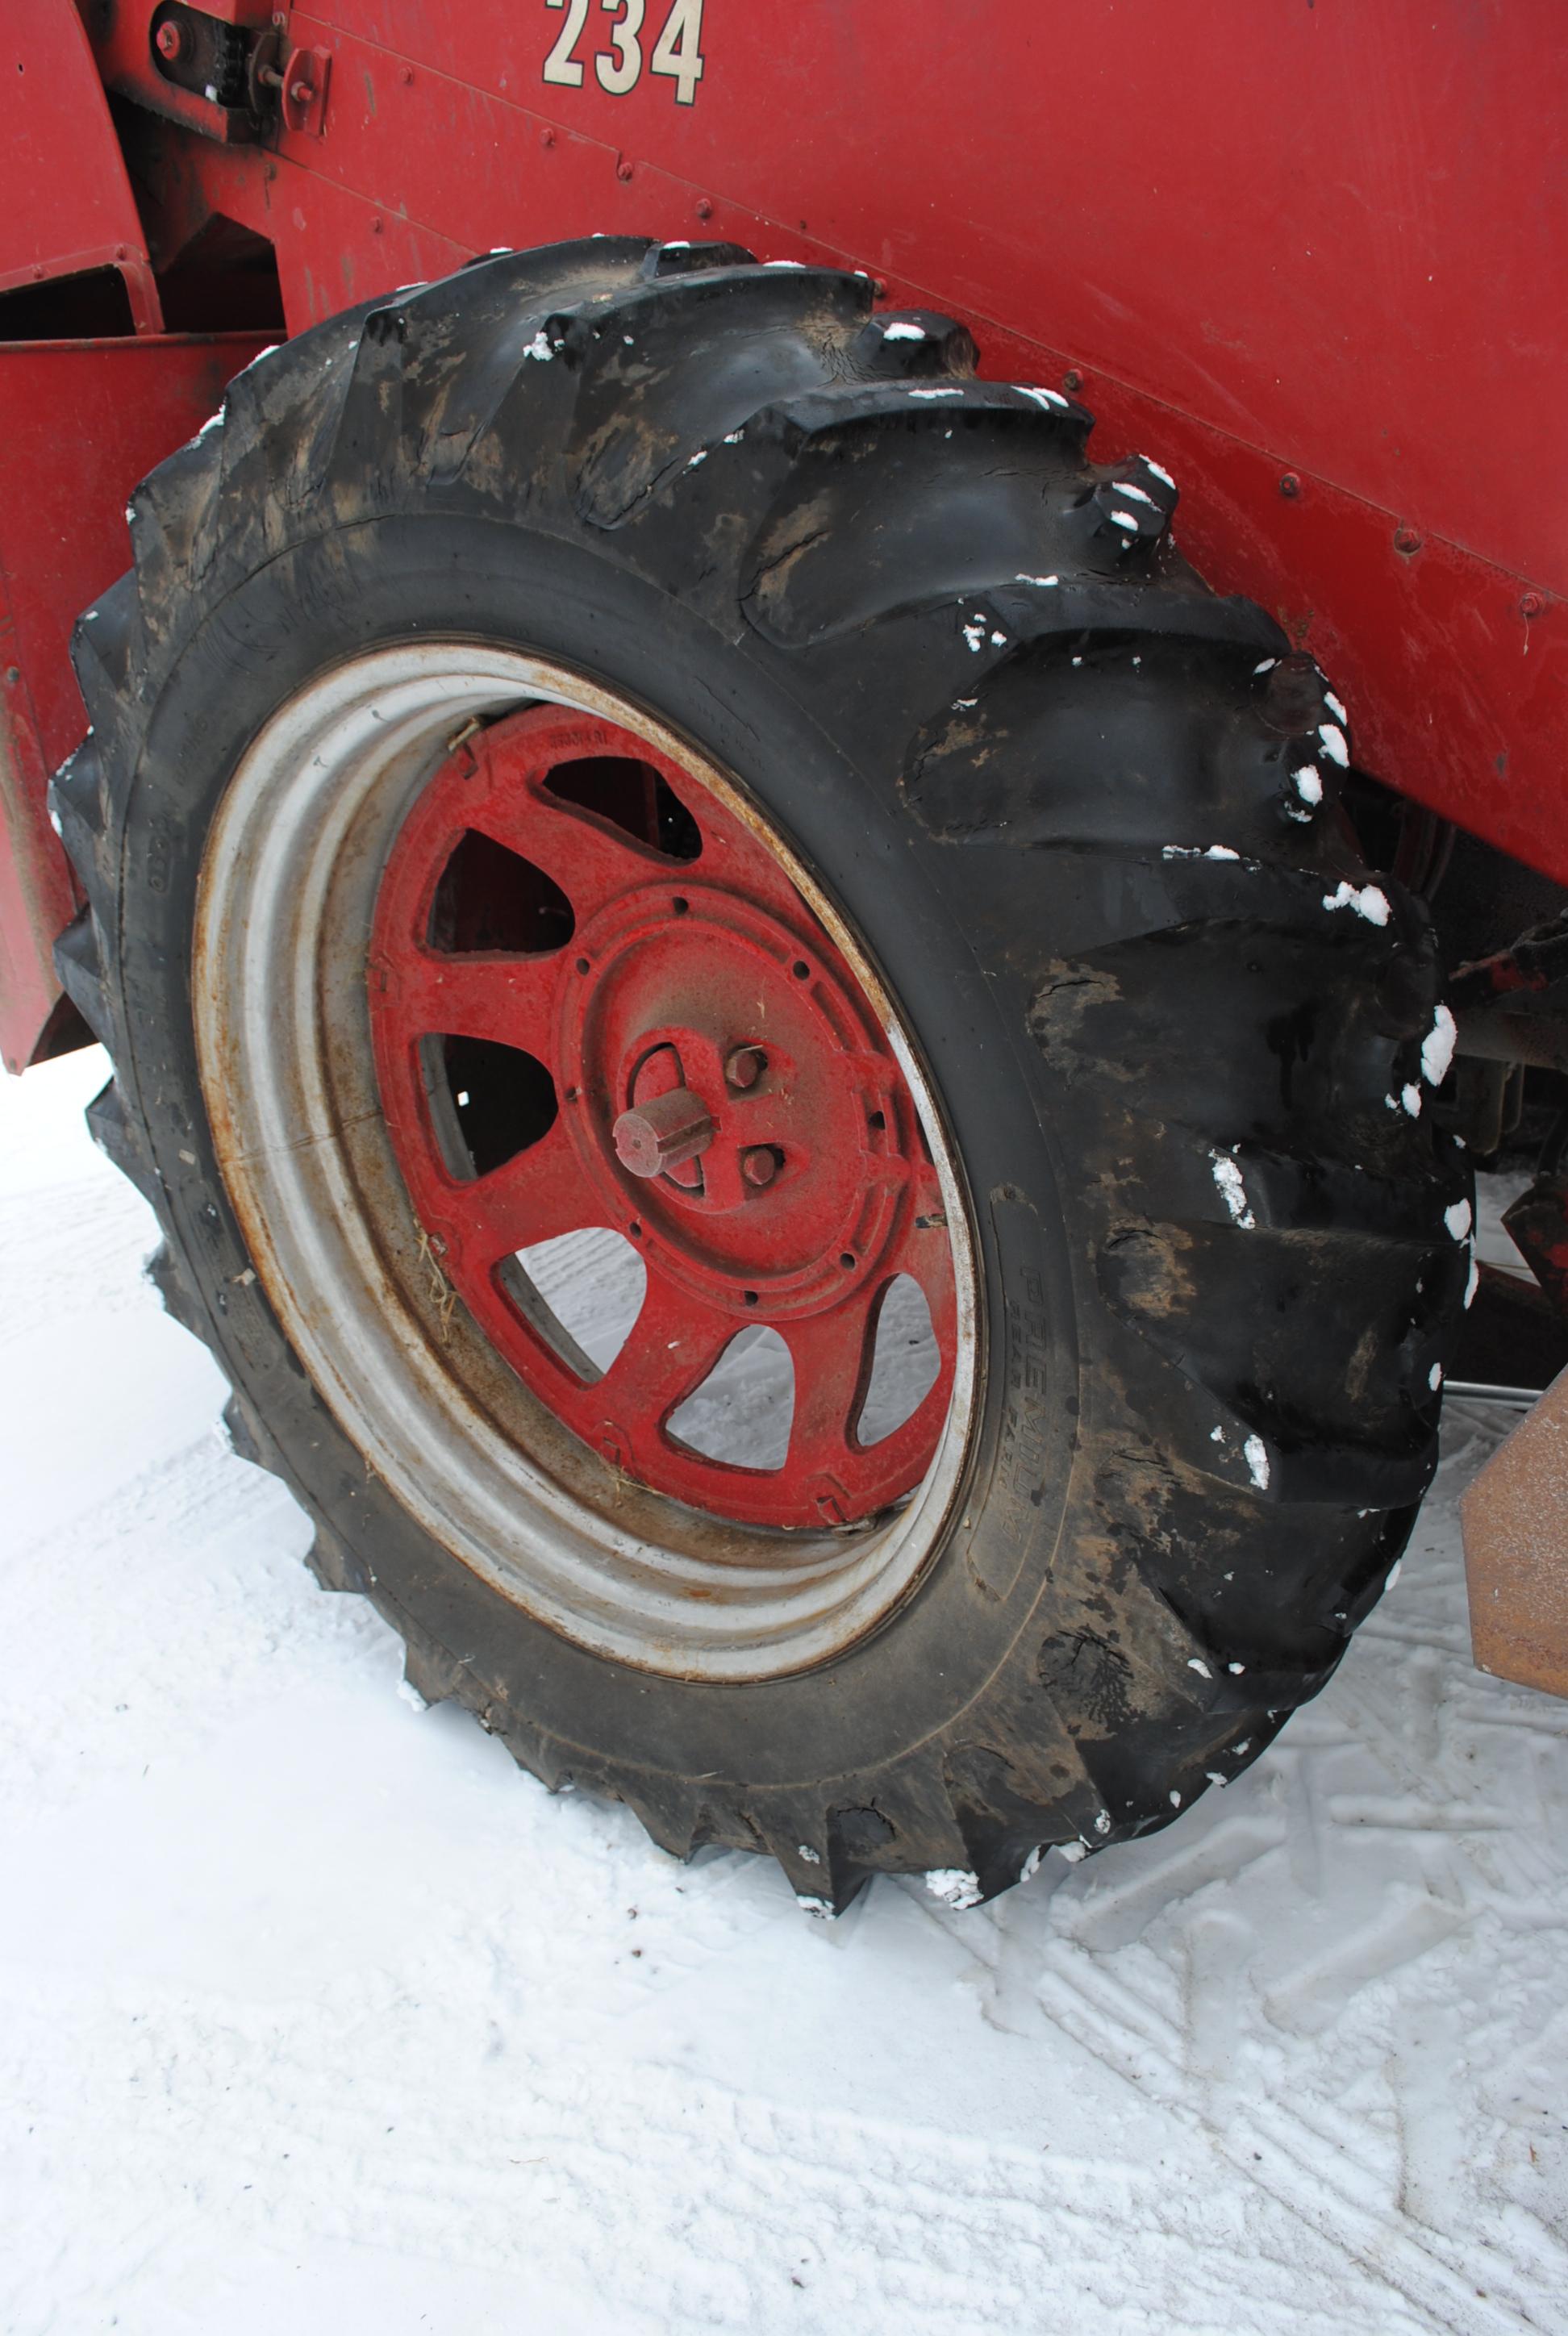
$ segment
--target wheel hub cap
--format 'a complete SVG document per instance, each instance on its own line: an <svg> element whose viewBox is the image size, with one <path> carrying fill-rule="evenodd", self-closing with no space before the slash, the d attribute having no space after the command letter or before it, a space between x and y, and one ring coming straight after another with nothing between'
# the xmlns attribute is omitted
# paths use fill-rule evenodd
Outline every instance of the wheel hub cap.
<svg viewBox="0 0 1568 2336"><path fill-rule="evenodd" d="M908 1085L875 1010L848 964L757 830L632 732L551 705L512 715L459 742L417 798L390 853L377 899L370 964L371 1030L392 1144L439 1270L512 1368L576 1435L648 1488L735 1521L786 1527L851 1523L888 1506L919 1483L933 1455L951 1397L956 1298L943 1201ZM784 1465L763 1470L706 1457L684 1444L669 1422L743 1329L761 1323L783 1337L794 1369L794 1406ZM518 1252L589 1225L607 1227L632 1242L647 1270L647 1296L627 1343L602 1374L552 1332ZM902 1273L921 1286L942 1361L935 1384L903 1425L869 1445L858 1434L881 1301Z"/></svg>

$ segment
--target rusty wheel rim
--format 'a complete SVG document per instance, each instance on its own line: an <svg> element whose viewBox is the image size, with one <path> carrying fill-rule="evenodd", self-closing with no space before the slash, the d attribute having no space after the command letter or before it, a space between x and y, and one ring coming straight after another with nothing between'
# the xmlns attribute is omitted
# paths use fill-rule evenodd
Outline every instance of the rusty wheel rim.
<svg viewBox="0 0 1568 2336"><path fill-rule="evenodd" d="M193 984L198 1049L221 1171L270 1300L336 1419L398 1499L455 1554L550 1625L599 1650L687 1676L763 1677L817 1662L877 1625L920 1577L959 1489L977 1389L974 1276L967 1202L929 1081L878 972L828 898L734 780L648 715L585 676L498 649L430 641L335 667L278 712L236 772L212 831L199 899ZM795 1412L784 1465L759 1469L695 1451L669 1422L735 1333L758 1322L778 1330L794 1363ZM558 1334L518 1253L581 1224L616 1227L638 1246L648 1293L620 1354L601 1372ZM936 1382L901 1426L863 1444L858 1433L879 1305L902 1273L925 1293L940 1358ZM504 1159L477 1145L452 1046L525 1056L548 1085L511 1109ZM485 883L453 890L454 857L474 835L531 872L526 930L492 930ZM644 827L602 793L606 772L645 789Z"/></svg>

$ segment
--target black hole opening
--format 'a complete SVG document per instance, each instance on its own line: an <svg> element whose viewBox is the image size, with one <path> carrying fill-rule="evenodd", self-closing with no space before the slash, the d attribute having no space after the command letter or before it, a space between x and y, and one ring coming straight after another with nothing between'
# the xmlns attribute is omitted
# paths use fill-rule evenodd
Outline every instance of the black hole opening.
<svg viewBox="0 0 1568 2336"><path fill-rule="evenodd" d="M758 1301L758 1295L756 1291L748 1290L743 1292L744 1302L748 1306L755 1306Z"/></svg>
<svg viewBox="0 0 1568 2336"><path fill-rule="evenodd" d="M530 1053L494 1041L446 1035L424 1042L433 1111L453 1174L471 1178L483 1176L539 1142L553 1124L559 1112L554 1085L548 1068Z"/></svg>
<svg viewBox="0 0 1568 2336"><path fill-rule="evenodd" d="M503 952L535 954L560 949L571 937L575 920L570 900L550 876L532 862L479 832L468 831L454 849L441 877L432 906L428 940L432 947L453 954Z"/></svg>
<svg viewBox="0 0 1568 2336"><path fill-rule="evenodd" d="M807 962L803 960L798 960L794 964L793 972L795 978L803 980L809 978L811 970Z"/></svg>
<svg viewBox="0 0 1568 2336"><path fill-rule="evenodd" d="M872 1129L878 1131L884 1130L886 1124L885 1114L880 1110L872 1112L869 1116L869 1124Z"/></svg>
<svg viewBox="0 0 1568 2336"><path fill-rule="evenodd" d="M546 782L547 791L558 799L604 819L640 843L675 861L696 861L702 848L698 824L661 775L647 764L627 757L585 757L555 766Z"/></svg>

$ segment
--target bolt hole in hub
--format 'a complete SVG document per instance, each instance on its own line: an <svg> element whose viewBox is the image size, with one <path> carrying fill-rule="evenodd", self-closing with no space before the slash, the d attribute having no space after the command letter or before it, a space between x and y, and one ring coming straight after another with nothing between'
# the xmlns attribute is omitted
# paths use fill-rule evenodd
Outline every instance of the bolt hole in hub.
<svg viewBox="0 0 1568 2336"><path fill-rule="evenodd" d="M868 1629L919 1571L956 1485L974 1384L972 1274L961 1190L912 1050L870 965L784 844L731 783L651 722L579 678L456 644L368 656L283 709L235 779L209 852L200 919L199 1038L206 1059L256 1057L224 1093L273 1085L290 1124L321 1119L313 1163L248 1139L232 1105L213 1114L231 1192L333 1406L387 1482L479 1567L572 1634L662 1668L739 1677L798 1667ZM297 970L286 1028L249 998L268 933Z"/></svg>

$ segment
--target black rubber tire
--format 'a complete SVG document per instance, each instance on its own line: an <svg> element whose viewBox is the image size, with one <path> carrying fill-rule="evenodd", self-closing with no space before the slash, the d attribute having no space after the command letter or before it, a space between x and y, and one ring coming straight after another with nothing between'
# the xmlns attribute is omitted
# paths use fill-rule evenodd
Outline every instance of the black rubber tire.
<svg viewBox="0 0 1568 2336"><path fill-rule="evenodd" d="M976 380L969 335L942 316L878 315L863 276L756 266L745 253L607 238L490 259L336 319L260 359L230 387L222 419L136 491L133 569L78 626L74 654L93 732L55 782L57 816L90 904L58 951L64 983L116 1064L93 1130L156 1208L166 1236L153 1278L230 1377L236 1447L280 1475L317 1521L314 1568L326 1587L364 1591L403 1634L418 1690L462 1699L536 1775L621 1798L676 1854L709 1842L773 1851L801 1895L842 1908L871 1871L952 1870L960 1902L1008 1886L1042 1843L1104 1844L1153 1829L1252 1757L1328 1677L1400 1552L1436 1461L1439 1372L1458 1322L1468 1256L1444 1217L1470 1190L1460 1147L1409 1109L1439 991L1425 912L1390 882L1371 892L1317 734L1335 720L1320 674L1252 604L1213 597L1172 545L1173 486L1143 461L1090 466L1087 415L1064 398ZM839 900L917 1031L975 1198L989 1365L964 1502L916 1591L880 1631L813 1672L742 1686L698 1685L624 1669L536 1624L433 1543L362 1465L289 1350L241 1243L207 1131L188 1000L193 901L208 826L240 751L285 696L336 657L447 628L529 647L605 676L740 775ZM1315 760L1326 797L1315 810L1290 775Z"/></svg>

